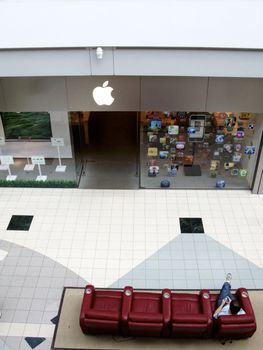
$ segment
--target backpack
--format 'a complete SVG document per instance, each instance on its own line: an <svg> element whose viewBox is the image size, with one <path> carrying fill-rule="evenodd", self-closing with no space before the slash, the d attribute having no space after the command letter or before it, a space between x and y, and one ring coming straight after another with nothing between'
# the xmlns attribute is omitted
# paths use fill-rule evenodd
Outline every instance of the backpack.
<svg viewBox="0 0 263 350"><path fill-rule="evenodd" d="M160 187L165 188L171 187L170 186L170 181L166 179L162 179L160 182Z"/></svg>

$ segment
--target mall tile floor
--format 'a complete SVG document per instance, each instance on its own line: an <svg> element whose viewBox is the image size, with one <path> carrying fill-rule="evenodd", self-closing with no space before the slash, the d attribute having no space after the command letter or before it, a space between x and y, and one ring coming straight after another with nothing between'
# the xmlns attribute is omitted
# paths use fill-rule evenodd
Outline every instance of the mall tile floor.
<svg viewBox="0 0 263 350"><path fill-rule="evenodd" d="M0 350L30 349L40 342L34 349L41 350L50 349L56 317L62 292L64 286L84 286L89 282L98 287L122 287L128 284L138 288L153 288L198 289L202 288L219 289L228 271L233 275L232 288L243 286L249 289L263 289L263 195L252 195L250 191L207 190L91 190L69 189L30 189L0 188L0 307L2 314L0 321ZM191 234L187 233L181 234L179 218L202 218L204 233ZM29 231L6 230L13 214L34 216Z"/></svg>

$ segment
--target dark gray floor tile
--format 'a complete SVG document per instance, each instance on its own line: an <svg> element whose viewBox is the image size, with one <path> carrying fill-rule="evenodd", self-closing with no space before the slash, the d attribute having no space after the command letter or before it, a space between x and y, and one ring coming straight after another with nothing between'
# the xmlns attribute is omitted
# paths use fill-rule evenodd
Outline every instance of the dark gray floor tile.
<svg viewBox="0 0 263 350"><path fill-rule="evenodd" d="M180 223L181 233L193 233L191 234L200 233L204 233L204 230L202 220L201 218L180 218Z"/></svg>
<svg viewBox="0 0 263 350"><path fill-rule="evenodd" d="M53 324L57 325L58 324L59 316L58 315L54 317L50 320Z"/></svg>
<svg viewBox="0 0 263 350"><path fill-rule="evenodd" d="M40 345L40 344L46 340L46 338L38 337L26 337L25 340L30 346L33 349Z"/></svg>
<svg viewBox="0 0 263 350"><path fill-rule="evenodd" d="M12 215L12 217L7 228L7 230L19 230L28 231L30 228L31 223L33 219L33 216L23 215Z"/></svg>

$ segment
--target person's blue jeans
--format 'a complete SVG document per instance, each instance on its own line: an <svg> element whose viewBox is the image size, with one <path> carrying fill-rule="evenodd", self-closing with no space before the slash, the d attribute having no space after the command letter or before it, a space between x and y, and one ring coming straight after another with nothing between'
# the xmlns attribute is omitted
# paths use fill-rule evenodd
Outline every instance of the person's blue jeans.
<svg viewBox="0 0 263 350"><path fill-rule="evenodd" d="M221 304L224 298L228 297L232 300L234 300L234 296L231 293L231 286L229 282L225 282L222 287L219 295L217 301L217 306L218 308Z"/></svg>

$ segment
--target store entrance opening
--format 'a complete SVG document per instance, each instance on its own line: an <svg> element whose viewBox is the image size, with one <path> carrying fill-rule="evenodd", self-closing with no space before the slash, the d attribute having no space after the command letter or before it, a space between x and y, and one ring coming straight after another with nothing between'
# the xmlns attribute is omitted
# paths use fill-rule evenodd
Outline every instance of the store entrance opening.
<svg viewBox="0 0 263 350"><path fill-rule="evenodd" d="M80 155L83 168L79 186L80 188L101 189L134 189L139 187L139 178L138 174L139 164L138 120L137 112L79 112L78 140L74 141L77 147L80 142Z"/></svg>

